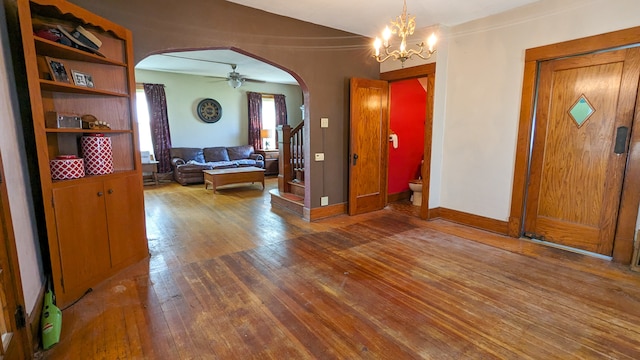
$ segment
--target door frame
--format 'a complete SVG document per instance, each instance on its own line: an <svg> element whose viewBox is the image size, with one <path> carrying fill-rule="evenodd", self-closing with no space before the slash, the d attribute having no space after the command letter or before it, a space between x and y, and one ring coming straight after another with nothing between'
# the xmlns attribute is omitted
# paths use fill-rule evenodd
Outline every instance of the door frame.
<svg viewBox="0 0 640 360"><path fill-rule="evenodd" d="M30 357L33 340L31 336L29 320L26 313L21 276L19 266L15 237L8 196L8 191L6 186L4 168L0 152L0 218L0 230L4 239L4 245L0 250L0 258L2 263L7 264L4 270L7 273L5 287L5 296L7 311L9 316L5 319L8 330L13 332L11 353L4 354L8 359L25 358ZM25 322L20 328L14 316L19 305L22 307Z"/></svg>
<svg viewBox="0 0 640 360"><path fill-rule="evenodd" d="M422 185L422 204L420 210L420 218L425 220L429 218L429 197L431 165L431 152L432 142L433 120L435 82L436 63L430 63L428 64L386 72L380 74L380 79L390 82L398 81L417 78L427 78L427 94L424 133L424 148L423 153L424 163L422 167L421 174L423 180Z"/></svg>
<svg viewBox="0 0 640 360"><path fill-rule="evenodd" d="M638 44L640 44L640 27L627 29L525 50L525 60L518 135L517 140L511 208L508 224L508 235L514 237L521 237L523 233L523 224L525 209L526 188L530 158L530 147L535 113L536 91L539 62L558 58L585 54ZM633 251L633 244L640 200L640 163L640 91L636 97L636 104L628 152L627 167L624 175L622 193L613 246L613 261L625 264L630 264Z"/></svg>

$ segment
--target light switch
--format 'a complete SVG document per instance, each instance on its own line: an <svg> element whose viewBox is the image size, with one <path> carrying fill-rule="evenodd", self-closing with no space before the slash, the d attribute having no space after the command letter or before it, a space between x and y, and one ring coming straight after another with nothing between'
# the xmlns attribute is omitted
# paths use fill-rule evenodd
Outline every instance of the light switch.
<svg viewBox="0 0 640 360"><path fill-rule="evenodd" d="M324 161L324 153L315 153L315 161Z"/></svg>
<svg viewBox="0 0 640 360"><path fill-rule="evenodd" d="M326 118L321 118L321 128L328 128L328 120L330 119Z"/></svg>

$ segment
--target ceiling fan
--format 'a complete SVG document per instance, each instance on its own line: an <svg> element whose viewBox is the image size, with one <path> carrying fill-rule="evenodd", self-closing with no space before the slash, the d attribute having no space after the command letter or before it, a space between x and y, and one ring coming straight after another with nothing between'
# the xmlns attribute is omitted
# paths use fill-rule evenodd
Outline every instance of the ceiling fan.
<svg viewBox="0 0 640 360"><path fill-rule="evenodd" d="M229 73L227 78L226 79L229 85L230 86L235 89L235 88L239 88L241 86L246 82L264 83L265 81L254 79L246 78L236 71L237 65L235 64L228 64L232 67L232 72Z"/></svg>

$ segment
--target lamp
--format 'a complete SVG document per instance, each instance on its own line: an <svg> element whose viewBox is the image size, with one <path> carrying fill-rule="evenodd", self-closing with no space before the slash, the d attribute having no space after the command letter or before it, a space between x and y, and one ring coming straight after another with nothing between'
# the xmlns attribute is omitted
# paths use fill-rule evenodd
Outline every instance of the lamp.
<svg viewBox="0 0 640 360"><path fill-rule="evenodd" d="M264 142L265 146L265 150L269 150L270 146L269 138L273 138L274 134L274 133L273 129L261 129L260 132L260 136L262 139L266 139Z"/></svg>
<svg viewBox="0 0 640 360"><path fill-rule="evenodd" d="M243 83L243 79L235 78L229 78L228 81L229 86L235 89L240 87Z"/></svg>
<svg viewBox="0 0 640 360"><path fill-rule="evenodd" d="M383 41L376 37L373 47L375 52L374 57L380 63L392 58L396 60L400 60L403 67L405 61L415 55L426 60L436 51L434 47L437 41L436 35L432 33L427 40L427 50L424 49L424 41L417 45L418 49L407 49L406 41L407 37L413 34L415 29L415 16L407 17L406 0L404 0L403 10L402 15L397 17L395 21L391 21L392 30L387 25L382 34ZM397 34L401 39L399 48L390 52L390 46L389 40L392 34ZM382 46L383 53L380 52Z"/></svg>

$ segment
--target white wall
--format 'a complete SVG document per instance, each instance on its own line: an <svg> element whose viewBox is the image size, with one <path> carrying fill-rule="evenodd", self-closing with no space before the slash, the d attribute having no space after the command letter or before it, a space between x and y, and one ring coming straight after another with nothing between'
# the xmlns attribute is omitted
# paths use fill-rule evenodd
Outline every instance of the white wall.
<svg viewBox="0 0 640 360"><path fill-rule="evenodd" d="M231 89L224 79L220 79L172 73L142 70L136 70L136 83L160 83L165 85L172 146L177 147L201 147L242 145L248 143L248 109L246 92L250 91L266 93L284 94L286 98L288 118L289 124L296 125L302 121L302 114L300 110L302 103L302 93L299 86L268 83L246 83L238 89ZM204 98L213 98L221 104L222 110L222 118L216 123L206 123L200 120L195 111L196 104Z"/></svg>
<svg viewBox="0 0 640 360"><path fill-rule="evenodd" d="M0 9L0 68L4 76L0 76L0 148L4 165L5 181L7 187L19 264L26 310L29 314L40 304L36 304L39 292L43 285L44 279L33 207L27 169L19 110L11 57L9 49L4 8Z"/></svg>
<svg viewBox="0 0 640 360"><path fill-rule="evenodd" d="M640 0L543 0L517 9L446 29L441 27L438 47L434 115L434 130L430 208L442 207L505 221L509 217L524 63L524 55L526 49L632 27L640 26ZM393 70L399 64L382 64L381 71ZM420 61L406 64L416 66Z"/></svg>
<svg viewBox="0 0 640 360"><path fill-rule="evenodd" d="M640 0L568 0L564 1L544 0L532 5L451 28L446 81L446 115L444 135L441 202L439 206L506 221L509 217L524 63L525 49L632 27L640 25Z"/></svg>

